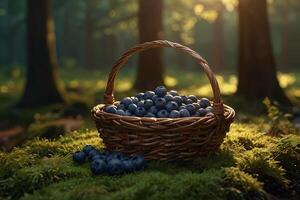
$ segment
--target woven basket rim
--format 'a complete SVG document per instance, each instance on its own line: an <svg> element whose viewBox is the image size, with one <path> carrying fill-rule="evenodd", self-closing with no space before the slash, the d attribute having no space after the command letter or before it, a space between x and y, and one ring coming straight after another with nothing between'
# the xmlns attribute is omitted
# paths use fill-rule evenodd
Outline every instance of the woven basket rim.
<svg viewBox="0 0 300 200"><path fill-rule="evenodd" d="M217 118L217 115L208 115L200 117L194 117L174 118L164 118L148 117L128 116L123 116L115 114L109 113L108 113L103 110L105 106L109 106L104 104L103 104L99 104L95 106L94 106L91 112L92 112L92 114L97 116L102 115L104 115L118 118L123 119L131 119L143 121L148 121L146 122L153 121L153 122L169 120L170 121L185 121L200 119L212 119ZM225 120L229 118L230 119L235 117L235 110L231 107L225 104L223 104L224 108L224 113L223 111L225 118ZM229 114L225 115L227 112Z"/></svg>

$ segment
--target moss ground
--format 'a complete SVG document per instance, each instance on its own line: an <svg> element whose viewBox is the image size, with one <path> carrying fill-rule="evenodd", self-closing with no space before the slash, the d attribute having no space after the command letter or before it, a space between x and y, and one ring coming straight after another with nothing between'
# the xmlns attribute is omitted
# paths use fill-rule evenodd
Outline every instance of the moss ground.
<svg viewBox="0 0 300 200"><path fill-rule="evenodd" d="M266 199L274 196L284 199L299 199L300 181L300 136L289 135L279 138L268 137L264 134L263 129L254 124L235 123L232 127L219 152L197 160L191 163L166 163L150 162L145 171L119 177L99 176L92 176L88 164L78 166L72 162L71 153L88 143L94 145L99 149L103 147L97 132L92 130L77 131L53 140L41 139L36 139L29 141L22 146L9 153L1 153L0 162L0 193L2 197L29 199Z"/></svg>

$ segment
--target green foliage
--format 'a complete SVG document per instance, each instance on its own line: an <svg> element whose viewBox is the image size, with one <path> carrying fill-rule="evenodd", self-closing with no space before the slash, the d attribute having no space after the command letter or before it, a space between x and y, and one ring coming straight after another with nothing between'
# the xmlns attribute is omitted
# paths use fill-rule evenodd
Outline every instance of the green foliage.
<svg viewBox="0 0 300 200"><path fill-rule="evenodd" d="M238 167L242 170L252 175L261 181L265 183L264 188L269 192L281 190L279 191L285 191L288 187L289 182L285 177L285 171L279 164L279 162L275 161L270 154L270 149L264 149L254 148L253 150L247 151L240 155L240 157L236 156L236 163Z"/></svg>
<svg viewBox="0 0 300 200"><path fill-rule="evenodd" d="M279 161L280 161L281 165L286 169L287 177L293 180L299 181L300 184L300 137L295 135L287 135L280 139L277 145L277 149L274 154L275 154L275 159Z"/></svg>
<svg viewBox="0 0 300 200"><path fill-rule="evenodd" d="M274 153L277 149L278 139L270 137L260 132L259 129L255 128L255 125L234 125L236 131L232 132L229 137L226 138L223 144L222 148L232 153L235 160L235 164L239 169L250 174L254 177L258 179L259 181L264 182L264 189L268 191L268 192L277 190L281 191L285 191L288 187L289 182L285 175L285 170L281 167L279 162L274 159Z"/></svg>
<svg viewBox="0 0 300 200"><path fill-rule="evenodd" d="M263 189L263 183L258 181L258 180L249 174L246 173L235 167L231 167L229 168L225 168L224 170L226 175L223 181L223 185L226 189L226 195L227 199L264 199L266 198L266 194Z"/></svg>
<svg viewBox="0 0 300 200"><path fill-rule="evenodd" d="M288 120L289 114L285 114L279 110L278 106L274 103L271 102L269 98L265 98L263 102L267 109L267 114L269 118L269 121L271 125L269 132L270 135L279 136L277 135L296 134L297 132L297 130L296 130L294 125Z"/></svg>

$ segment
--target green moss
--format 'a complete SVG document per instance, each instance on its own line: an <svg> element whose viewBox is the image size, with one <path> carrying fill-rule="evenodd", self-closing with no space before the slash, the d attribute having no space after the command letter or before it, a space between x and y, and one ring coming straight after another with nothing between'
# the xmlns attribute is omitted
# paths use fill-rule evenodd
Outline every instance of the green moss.
<svg viewBox="0 0 300 200"><path fill-rule="evenodd" d="M295 135L287 135L280 139L277 145L277 151L274 152L275 159L279 161L282 166L286 169L288 177L294 179L299 179L300 181L300 137Z"/></svg>
<svg viewBox="0 0 300 200"><path fill-rule="evenodd" d="M300 137L295 135L287 135L280 139L277 145L278 149L274 152L274 156L277 161L279 161L281 166L285 169L286 173L286 177L291 181L290 186L292 190L297 192L300 193Z"/></svg>
<svg viewBox="0 0 300 200"><path fill-rule="evenodd" d="M32 139L36 137L47 138L53 138L57 137L65 132L64 130L64 126L62 125L56 125L56 124L52 122L48 122L46 123L34 123L29 126L27 133L28 134L26 138L28 139Z"/></svg>
<svg viewBox="0 0 300 200"><path fill-rule="evenodd" d="M177 199L222 199L223 195L220 184L223 173L222 171L209 170L202 173L201 174L188 172L182 172L175 175L172 175L160 172L148 172L129 175L118 178L104 177L77 179L67 181L52 185L24 199L129 199Z"/></svg>
<svg viewBox="0 0 300 200"><path fill-rule="evenodd" d="M279 142L279 139L268 136L264 134L257 128L253 125L247 125L235 124L235 131L231 132L229 136L225 140L221 148L224 150L230 151L233 156L235 160L235 166L245 172L250 174L256 178L260 181L264 182L264 189L269 192L285 193L289 186L289 180L285 176L285 170L275 158L274 152L278 151L277 143Z"/></svg>
<svg viewBox="0 0 300 200"><path fill-rule="evenodd" d="M50 158L45 157L41 159L33 165L27 166L14 171L12 175L2 181L6 184L1 184L0 190L2 194L11 195L9 196L17 197L22 196L26 192L31 192L37 189L42 188L52 183L58 182L65 179L79 177L89 176L90 172L87 167L79 167L74 165L70 156L64 157L55 156Z"/></svg>
<svg viewBox="0 0 300 200"><path fill-rule="evenodd" d="M70 133L53 140L37 138L26 143L22 147L16 148L10 153L0 153L0 173L1 177L0 186L0 196L17 198L25 195L25 199L100 199L144 199L147 195L148 199L265 199L270 194L291 199L299 194L298 187L300 174L299 169L299 145L300 137L292 135L281 138L273 138L263 134L265 128L250 124L240 124L236 123L232 127L219 151L190 163L168 163L150 162L146 171L119 177L97 176L91 175L88 164L77 166L73 164L70 153L80 149L86 144L91 144L99 148L104 147L96 131L84 130Z"/></svg>
<svg viewBox="0 0 300 200"><path fill-rule="evenodd" d="M264 134L264 132L263 127L260 127L255 124L232 124L230 134L225 138L224 142L221 147L224 151L225 150L229 151L234 154L244 152L250 150L254 148L258 148L271 149L275 148L276 144L276 138L270 137Z"/></svg>
<svg viewBox="0 0 300 200"><path fill-rule="evenodd" d="M56 154L61 155L65 155L80 149L86 144L90 144L98 148L102 148L104 147L100 140L99 135L97 131L93 131L83 130L81 131L75 131L70 133L65 136L62 136L57 139L51 140L47 139L43 139L37 138L32 141L30 141L23 146L25 147L30 154L37 154L41 156L55 155Z"/></svg>
<svg viewBox="0 0 300 200"><path fill-rule="evenodd" d="M258 181L258 180L249 174L246 173L235 167L229 167L231 168L226 168L224 169L225 173L225 177L223 180L223 187L225 188L226 194L227 199L264 199L266 198L266 194L263 189L263 183Z"/></svg>

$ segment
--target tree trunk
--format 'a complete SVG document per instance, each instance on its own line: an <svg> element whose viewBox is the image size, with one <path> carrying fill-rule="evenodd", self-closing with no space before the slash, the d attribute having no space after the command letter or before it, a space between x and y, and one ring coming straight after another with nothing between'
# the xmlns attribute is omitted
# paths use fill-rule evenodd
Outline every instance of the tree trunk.
<svg viewBox="0 0 300 200"><path fill-rule="evenodd" d="M95 7L97 1L95 0L86 0L85 22L85 64L88 69L96 69L96 66L94 54L94 48L95 42L94 38L95 22L93 11Z"/></svg>
<svg viewBox="0 0 300 200"><path fill-rule="evenodd" d="M145 51L139 54L139 57L137 75L135 84L135 88L139 91L153 90L157 86L163 84L164 69L163 66L163 48L157 48L151 50ZM138 26L139 32L139 42L141 43L154 40L161 39L163 38L163 19L162 15L163 11L163 0L139 0Z"/></svg>
<svg viewBox="0 0 300 200"><path fill-rule="evenodd" d="M289 14L288 10L288 6L284 5L283 7L282 20L282 36L281 53L281 62L283 69L288 69L289 67L288 51L289 47L288 42L289 44L289 17L288 19Z"/></svg>
<svg viewBox="0 0 300 200"><path fill-rule="evenodd" d="M219 3L217 9L216 8L218 15L213 26L213 41L212 60L212 66L215 72L218 72L219 70L224 68L224 42L223 38L224 30L224 5L221 3Z"/></svg>
<svg viewBox="0 0 300 200"><path fill-rule="evenodd" d="M24 93L18 105L20 107L33 107L59 103L63 103L63 99L58 90L57 81L57 69L58 67L55 49L55 44L54 23L51 14L51 0L35 1L37 0L27 0L27 71L27 79Z"/></svg>
<svg viewBox="0 0 300 200"><path fill-rule="evenodd" d="M281 103L290 104L289 100L288 100L278 82L272 49L270 31L267 12L267 5L266 0L239 0L239 59L238 76L239 80L237 93L246 97L255 99L269 97Z"/></svg>

